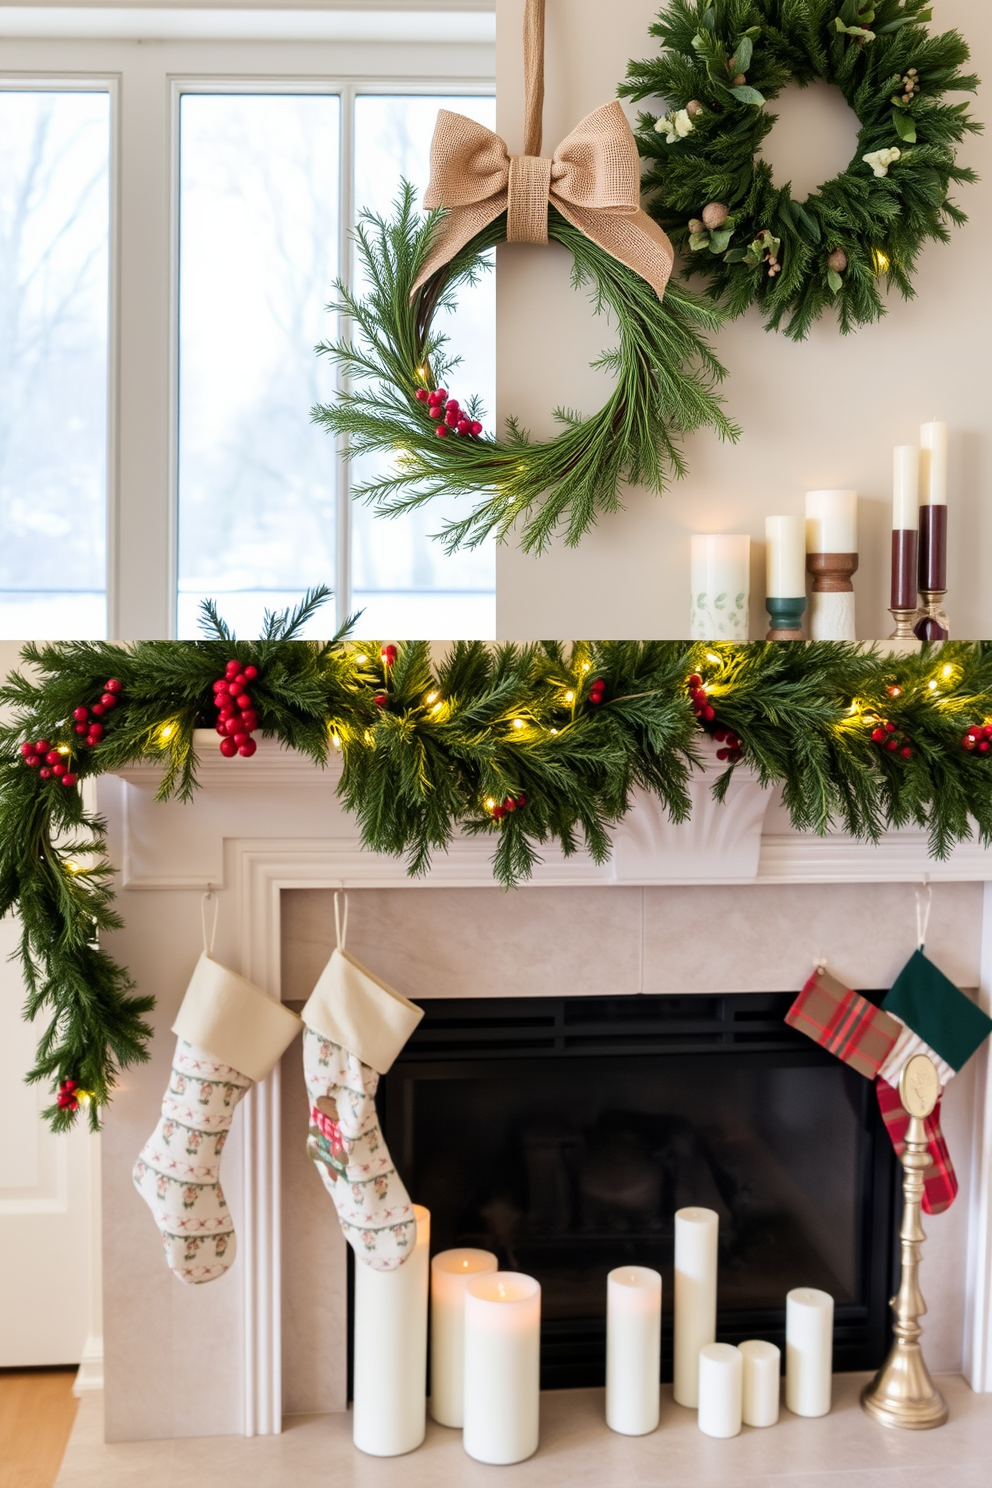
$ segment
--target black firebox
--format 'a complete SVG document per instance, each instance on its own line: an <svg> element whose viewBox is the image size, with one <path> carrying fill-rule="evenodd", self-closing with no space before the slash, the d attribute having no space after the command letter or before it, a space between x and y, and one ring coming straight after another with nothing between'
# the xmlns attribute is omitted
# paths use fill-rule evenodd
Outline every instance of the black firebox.
<svg viewBox="0 0 992 1488"><path fill-rule="evenodd" d="M784 1024L789 994L737 994L513 999L425 1000L425 1019L382 1084L379 1104L390 1149L412 1197L432 1211L432 1252L460 1245L495 1250L502 1267L534 1275L542 1284L542 1384L545 1389L594 1385L604 1382L606 1273L615 1266L639 1263L662 1272L664 1304L662 1378L671 1379L671 1317L674 1211L687 1204L711 1207L720 1214L719 1340L735 1342L756 1336L784 1344L785 1293L797 1284L824 1288L836 1298L835 1369L876 1368L888 1349L896 1166L870 1083Z"/></svg>

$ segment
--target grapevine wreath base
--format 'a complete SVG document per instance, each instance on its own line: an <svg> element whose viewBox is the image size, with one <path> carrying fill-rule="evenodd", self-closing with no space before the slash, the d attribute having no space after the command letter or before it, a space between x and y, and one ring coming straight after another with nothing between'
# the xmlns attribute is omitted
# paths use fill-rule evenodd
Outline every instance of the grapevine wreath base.
<svg viewBox="0 0 992 1488"><path fill-rule="evenodd" d="M948 225L967 221L948 193L953 185L976 181L975 172L956 163L955 148L967 133L981 130L963 102L948 102L947 94L976 91L978 78L962 72L970 51L958 31L929 35L929 0L670 0L651 29L662 43L659 57L631 63L621 93L633 98L662 97L670 107L666 115L641 114L638 132L648 209L686 256L686 272L708 278L710 294L735 317L756 303L769 327L800 341L826 309L834 307L843 333L876 320L885 312L879 285L896 286L907 299L914 295L912 276L921 249L930 240L948 241ZM790 183L777 184L759 149L777 119L768 106L791 81L804 87L818 77L839 88L861 125L856 152L847 169L802 201L794 199Z"/></svg>
<svg viewBox="0 0 992 1488"><path fill-rule="evenodd" d="M295 638L320 596L318 592L292 617L277 617L263 640L239 643L216 621L213 638L197 642L69 643L24 648L29 674L12 674L0 692L11 720L0 728L0 911L20 914L28 1017L45 1021L30 1080L50 1082L57 1095L45 1116L62 1131L84 1106L95 1130L121 1067L147 1058L150 1006L100 941L118 927L103 823L83 806L83 780L146 760L163 766L159 797L192 800L196 786L195 729L214 726L230 768L251 771L256 733L308 754L319 767L340 752L339 794L369 850L406 856L411 874L423 873L459 832L492 838L494 878L508 887L526 880L544 844L606 860L612 831L630 809L635 786L656 796L675 822L689 817L689 777L701 762L700 741L710 734L726 767L713 788L722 800L735 767L744 763L765 786L779 786L795 827L822 833L835 826L871 843L889 826L925 826L935 858L974 835L992 844L992 643L952 643L907 658L842 643L579 642L500 646L461 641L433 662L428 643L376 644L337 638L323 645Z"/></svg>

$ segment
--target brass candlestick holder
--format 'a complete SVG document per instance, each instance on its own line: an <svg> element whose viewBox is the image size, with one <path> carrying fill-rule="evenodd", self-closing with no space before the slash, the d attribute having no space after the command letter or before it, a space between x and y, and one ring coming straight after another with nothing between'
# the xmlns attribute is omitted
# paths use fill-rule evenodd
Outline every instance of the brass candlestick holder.
<svg viewBox="0 0 992 1488"><path fill-rule="evenodd" d="M943 602L947 589L920 590L920 597L923 602L922 610L917 612L913 633L919 640L941 641L949 639L949 620L943 608Z"/></svg>
<svg viewBox="0 0 992 1488"><path fill-rule="evenodd" d="M916 639L914 627L918 614L916 608L905 609L889 608L895 624L895 628L888 639L895 640L907 640L911 641Z"/></svg>
<svg viewBox="0 0 992 1488"><path fill-rule="evenodd" d="M941 1426L948 1418L947 1406L930 1377L919 1342L922 1332L919 1319L927 1310L919 1284L920 1246L926 1237L920 1220L925 1170L932 1164L923 1123L940 1098L940 1083L936 1067L926 1054L917 1054L908 1061L899 1083L900 1099L910 1118L902 1160L904 1171L904 1209L900 1231L901 1249L901 1274L898 1292L890 1304L896 1314L895 1340L885 1363L861 1395L864 1410L885 1426L919 1430Z"/></svg>

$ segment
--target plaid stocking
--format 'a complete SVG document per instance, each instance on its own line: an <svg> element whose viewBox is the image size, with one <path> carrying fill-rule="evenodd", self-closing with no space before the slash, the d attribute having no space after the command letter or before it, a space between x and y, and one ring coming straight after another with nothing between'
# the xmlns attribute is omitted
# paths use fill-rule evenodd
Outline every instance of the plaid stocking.
<svg viewBox="0 0 992 1488"><path fill-rule="evenodd" d="M924 1121L931 1163L924 1176L923 1210L928 1214L938 1214L949 1208L958 1192L958 1181L940 1125L940 1100L932 1112ZM903 1107L897 1090L880 1076L874 1082L880 1109L897 1156L901 1157L905 1147L905 1137L909 1122L909 1117Z"/></svg>

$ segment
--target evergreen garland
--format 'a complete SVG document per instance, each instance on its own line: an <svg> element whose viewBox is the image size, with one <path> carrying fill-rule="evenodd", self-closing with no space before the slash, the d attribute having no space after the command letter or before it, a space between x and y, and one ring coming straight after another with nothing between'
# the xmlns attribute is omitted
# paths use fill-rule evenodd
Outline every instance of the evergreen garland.
<svg viewBox="0 0 992 1488"><path fill-rule="evenodd" d="M945 102L947 92L976 91L978 78L962 72L970 50L957 30L929 36L929 0L670 0L651 30L662 41L660 57L630 64L621 93L637 99L661 96L673 111L662 118L642 113L636 135L646 169L647 208L687 256L686 274L699 273L709 279L709 292L734 317L758 303L768 326L801 341L824 309L835 307L842 333L878 319L884 312L879 282L913 297L912 277L920 250L928 240L948 241L948 225L968 220L948 194L952 185L976 181L975 172L956 164L955 149L967 133L981 130L965 104ZM861 124L856 151L847 169L802 201L794 199L790 182L779 187L758 151L777 118L767 107L790 81L804 87L821 77L840 89Z"/></svg>
<svg viewBox="0 0 992 1488"><path fill-rule="evenodd" d="M612 831L630 809L635 788L649 792L677 822L690 815L689 779L702 760L703 731L738 739L742 757L764 786L779 786L795 827L820 834L837 827L871 843L888 827L915 824L926 829L933 857L974 835L992 844L992 643L952 643L907 658L843 643L551 642L497 646L459 641L435 664L424 641L391 647L337 637L325 644L296 639L297 617L281 616L261 641L236 641L217 625L211 638L196 642L62 643L24 649L32 674L12 674L0 694L14 716L0 728L0 911L20 913L28 1018L46 1019L30 1080L75 1085L71 1098L45 1112L56 1131L71 1125L78 1095L95 1130L121 1068L146 1058L151 999L141 996L97 940L122 924L115 911L103 821L86 810L81 792L26 765L20 747L25 738L57 741L80 779L148 760L163 767L158 797L191 800L196 787L196 729L214 726L212 683L232 657L259 670L252 687L261 732L325 765L338 750L343 759L338 791L369 850L406 856L411 873L422 873L459 831L492 838L494 878L507 887L526 880L546 843L606 860ZM108 675L121 681L120 703L99 742L81 747L71 721L74 708L98 695ZM713 786L722 799L735 767L730 764Z"/></svg>
<svg viewBox="0 0 992 1488"><path fill-rule="evenodd" d="M610 311L620 344L594 364L614 372L617 385L604 407L589 418L563 407L554 411L563 431L553 439L535 442L516 417L508 418L505 436L455 433L440 439L425 395L446 386L459 360L445 353L447 338L433 327L437 311L455 307L458 289L470 290L489 266L488 252L506 236L505 212L411 295L444 212L417 213L414 189L405 183L391 220L364 213L354 235L366 290L358 297L340 280L330 311L348 318L357 337L320 344L317 353L329 356L343 376L343 387L332 405L314 407L313 420L344 440L349 459L371 454L390 456L388 469L354 486L353 493L383 516L397 516L441 496L462 495L470 508L437 534L447 552L474 548L493 535L503 542L518 522L523 550L542 552L559 529L573 547L603 514L620 510L623 482L642 484L660 493L687 469L680 445L682 435L709 425L723 438L739 437L714 390L726 373L703 337L723 323L719 309L671 282L662 301L639 275L614 259L549 207L548 234L572 254L574 287L591 286L594 312ZM478 426L486 415L477 397L467 397L462 412Z"/></svg>

